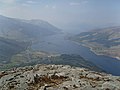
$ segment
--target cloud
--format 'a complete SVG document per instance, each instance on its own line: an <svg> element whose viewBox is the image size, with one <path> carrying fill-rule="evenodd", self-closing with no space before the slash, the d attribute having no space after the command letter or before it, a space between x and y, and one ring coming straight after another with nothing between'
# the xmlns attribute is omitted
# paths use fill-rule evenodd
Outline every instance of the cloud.
<svg viewBox="0 0 120 90"><path fill-rule="evenodd" d="M45 5L45 8L49 8L49 5Z"/></svg>
<svg viewBox="0 0 120 90"><path fill-rule="evenodd" d="M21 6L29 7L30 5L31 4L24 3L20 5L23 5Z"/></svg>
<svg viewBox="0 0 120 90"><path fill-rule="evenodd" d="M29 0L30 1L26 1L26 3L31 4L35 4L37 2L33 1Z"/></svg>
<svg viewBox="0 0 120 90"><path fill-rule="evenodd" d="M53 7L52 5L52 9L56 9L56 8L55 4Z"/></svg>
<svg viewBox="0 0 120 90"><path fill-rule="evenodd" d="M15 0L0 0L1 3L8 4L13 4L17 1Z"/></svg>
<svg viewBox="0 0 120 90"><path fill-rule="evenodd" d="M79 2L70 2L69 5L72 6L77 6L88 3L88 1L84 1L86 0Z"/></svg>
<svg viewBox="0 0 120 90"><path fill-rule="evenodd" d="M77 6L81 4L81 3L74 2L70 2L69 5L73 6Z"/></svg>
<svg viewBox="0 0 120 90"><path fill-rule="evenodd" d="M45 8L49 9L47 8L52 9L56 9L58 7L55 5L50 6L52 5L45 5Z"/></svg>
<svg viewBox="0 0 120 90"><path fill-rule="evenodd" d="M83 1L82 4L84 4L88 3L88 1Z"/></svg>
<svg viewBox="0 0 120 90"><path fill-rule="evenodd" d="M37 4L37 2L29 0L24 2L20 5L27 7L32 5Z"/></svg>

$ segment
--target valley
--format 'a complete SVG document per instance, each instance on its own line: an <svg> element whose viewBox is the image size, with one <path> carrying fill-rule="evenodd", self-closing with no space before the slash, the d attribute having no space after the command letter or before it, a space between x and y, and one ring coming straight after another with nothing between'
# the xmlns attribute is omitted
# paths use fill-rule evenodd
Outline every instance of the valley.
<svg viewBox="0 0 120 90"><path fill-rule="evenodd" d="M27 53L26 50L30 49L31 46L34 42L34 44L39 41L39 39L44 37L47 36L55 34L59 32L60 34L60 30L54 26L45 21L41 20L25 20L13 18L11 18L0 15L0 70L5 69L7 69L17 66L21 66L23 64L19 63L20 64L18 65L18 63L14 62L15 59L11 60L14 56L20 54L24 52L24 54ZM22 59L25 57L18 57L22 60L19 62L23 62L21 61L28 62L23 60L25 60L26 59Z"/></svg>
<svg viewBox="0 0 120 90"><path fill-rule="evenodd" d="M120 0L0 0L0 90L120 90Z"/></svg>
<svg viewBox="0 0 120 90"><path fill-rule="evenodd" d="M54 26L45 21L41 20L24 20L12 18L4 17L5 16L0 16L0 55L0 70L6 70L14 68L27 66L31 65L42 64L61 64L75 66L89 68L87 69L98 71L105 71L93 63L84 59L84 58L71 52L71 55L70 53L68 54L64 52L65 53L59 53L59 51L54 52L50 51L40 50L37 48L37 50L34 50L34 45L38 45L38 47L42 46L41 39L43 42L47 42L43 40L43 39L47 37L62 34L60 30ZM49 45L52 45L52 42L48 40L47 39ZM48 47L50 46L46 45L44 46ZM55 46L59 48L57 45ZM41 43L40 44L40 45L37 44ZM58 40L60 40L59 38ZM75 63L72 63L73 62Z"/></svg>
<svg viewBox="0 0 120 90"><path fill-rule="evenodd" d="M87 68L91 70L97 71L101 71L115 75L120 75L120 73L118 72L117 72L120 68L120 63L117 59L108 57L106 56L100 56L95 54L89 50L89 48L77 44L72 41L74 40L68 40L68 33L61 33L61 30L58 29L54 26L45 21L39 20L23 20L10 18L2 16L1 15L1 20L3 20L0 24L1 28L0 30L0 34L1 40L0 38L1 51L0 55L1 57L0 66L0 70L5 70L13 68L22 67L30 65L41 64L58 64L69 65L74 66ZM115 44L117 45L118 43L116 42ZM76 40L78 39L73 39ZM109 65L108 63L109 60ZM14 26L15 24L15 28ZM4 50L4 54L3 52Z"/></svg>

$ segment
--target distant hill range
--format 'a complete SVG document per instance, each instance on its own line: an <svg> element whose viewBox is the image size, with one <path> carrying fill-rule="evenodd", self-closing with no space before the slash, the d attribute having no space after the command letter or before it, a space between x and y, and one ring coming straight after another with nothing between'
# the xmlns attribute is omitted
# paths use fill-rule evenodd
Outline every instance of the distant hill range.
<svg viewBox="0 0 120 90"><path fill-rule="evenodd" d="M11 18L3 16L0 15L0 67L2 62L2 64L5 63L9 63L9 59L14 55L22 51L26 50L31 43L32 42L34 42L45 36L56 34L60 32L60 29L59 29L45 21L41 20L24 20L13 18Z"/></svg>
<svg viewBox="0 0 120 90"><path fill-rule="evenodd" d="M110 56L115 58L120 59L120 26L116 26L114 27L110 27L98 29L89 31L90 32L84 32L77 35L71 38L72 40L77 41L77 42L82 44L90 48L91 48L92 51L99 55L105 55Z"/></svg>
<svg viewBox="0 0 120 90"><path fill-rule="evenodd" d="M59 29L45 21L41 20L25 20L13 18L3 17L5 16L0 16L0 37L2 37L10 39L19 40L19 41L22 40L22 41L29 40L35 40L40 38L44 36L50 35L60 32L60 29Z"/></svg>

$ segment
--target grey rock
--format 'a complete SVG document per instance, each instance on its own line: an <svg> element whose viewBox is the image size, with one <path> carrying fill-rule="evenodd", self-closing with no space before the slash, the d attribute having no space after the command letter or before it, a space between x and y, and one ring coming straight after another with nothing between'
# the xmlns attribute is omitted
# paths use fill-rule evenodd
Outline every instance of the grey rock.
<svg viewBox="0 0 120 90"><path fill-rule="evenodd" d="M120 90L120 77L118 76L113 76L109 74L102 73L93 71L90 71L84 68L72 67L68 65L64 66L65 65L37 65L33 66L30 66L18 68L15 69L10 71L4 71L0 72L1 76L0 81L0 90L108 90ZM3 74L4 73L6 74Z"/></svg>
<svg viewBox="0 0 120 90"><path fill-rule="evenodd" d="M104 84L103 82L102 89L104 90L108 89L113 90L120 90L120 83L118 82L119 83L115 82L117 83L113 82L105 82Z"/></svg>

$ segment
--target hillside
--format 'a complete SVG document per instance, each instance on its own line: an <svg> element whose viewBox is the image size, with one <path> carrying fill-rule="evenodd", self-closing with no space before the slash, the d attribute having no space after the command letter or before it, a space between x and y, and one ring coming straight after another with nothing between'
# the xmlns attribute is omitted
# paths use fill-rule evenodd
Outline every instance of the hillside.
<svg viewBox="0 0 120 90"><path fill-rule="evenodd" d="M66 65L67 66L61 65L37 65L33 66L28 66L21 68L16 68L12 70L6 71L4 71L0 72L0 90L120 90L120 77L116 76L109 75L104 73L100 73L83 68L73 67Z"/></svg>
<svg viewBox="0 0 120 90"><path fill-rule="evenodd" d="M99 29L93 30L88 32L84 32L77 35L71 38L73 40L79 43L83 44L88 47L91 48L92 51L99 55L104 55L112 57L119 59L120 59L120 27L118 26L114 27L111 27Z"/></svg>
<svg viewBox="0 0 120 90"><path fill-rule="evenodd" d="M59 29L45 21L39 20L24 20L20 19L12 18L1 16L0 17L0 37L2 37L12 39L21 41L25 41L32 40L32 41L37 39L38 41L39 39L40 38L44 36L51 35L58 33L59 31L60 33L60 29Z"/></svg>
<svg viewBox="0 0 120 90"><path fill-rule="evenodd" d="M30 46L33 42L37 42L40 38L50 35L56 34L61 31L60 30L54 26L45 21L41 20L24 20L13 18L11 18L3 16L0 15L0 68L7 64L11 62L11 60L12 56L13 56L24 51L30 47Z"/></svg>
<svg viewBox="0 0 120 90"><path fill-rule="evenodd" d="M105 72L105 71L98 67L93 63L89 61L86 60L79 55L70 54L72 55L64 54L53 54L45 52L35 51L25 50L27 51L24 51L20 53L14 55L8 60L1 60L0 63L1 63L0 67L0 71L9 69L17 67L22 67L30 65L43 64L54 64L58 65L60 64L65 65L69 65L74 66L87 68L87 69L96 71L101 72ZM7 62L5 63L2 62Z"/></svg>

